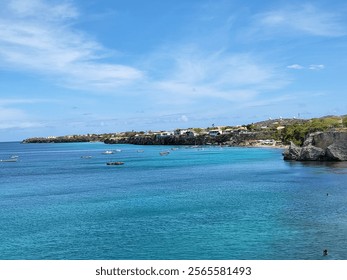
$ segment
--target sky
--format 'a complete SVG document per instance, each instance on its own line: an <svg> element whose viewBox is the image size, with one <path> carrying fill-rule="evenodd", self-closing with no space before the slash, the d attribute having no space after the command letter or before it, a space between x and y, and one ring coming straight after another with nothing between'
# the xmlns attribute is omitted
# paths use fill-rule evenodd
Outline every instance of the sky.
<svg viewBox="0 0 347 280"><path fill-rule="evenodd" d="M0 0L0 141L19 141L28 137L129 131L172 130L176 128L207 127L213 125L241 125L273 118L310 118L328 115L347 115L346 79L347 67L347 2L343 0L287 1L276 0L258 1L228 0Z"/></svg>

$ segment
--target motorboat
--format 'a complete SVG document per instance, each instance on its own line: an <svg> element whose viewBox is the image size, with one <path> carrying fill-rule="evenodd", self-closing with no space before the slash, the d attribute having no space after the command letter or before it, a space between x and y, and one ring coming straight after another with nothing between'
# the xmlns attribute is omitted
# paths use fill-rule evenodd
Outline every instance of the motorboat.
<svg viewBox="0 0 347 280"><path fill-rule="evenodd" d="M118 161L116 162L108 162L105 164L110 165L122 165L125 163L123 162Z"/></svg>
<svg viewBox="0 0 347 280"><path fill-rule="evenodd" d="M18 158L10 158L8 159L0 159L0 162L17 162Z"/></svg>

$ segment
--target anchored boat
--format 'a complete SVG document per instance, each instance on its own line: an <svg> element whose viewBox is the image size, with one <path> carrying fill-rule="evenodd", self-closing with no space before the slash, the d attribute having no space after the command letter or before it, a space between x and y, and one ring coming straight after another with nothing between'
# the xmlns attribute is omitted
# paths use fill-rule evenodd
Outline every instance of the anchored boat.
<svg viewBox="0 0 347 280"><path fill-rule="evenodd" d="M118 162L108 162L105 164L110 165L123 165L124 163L125 162L121 162L117 161Z"/></svg>
<svg viewBox="0 0 347 280"><path fill-rule="evenodd" d="M16 158L11 158L7 159L0 159L0 162L17 162L18 159Z"/></svg>

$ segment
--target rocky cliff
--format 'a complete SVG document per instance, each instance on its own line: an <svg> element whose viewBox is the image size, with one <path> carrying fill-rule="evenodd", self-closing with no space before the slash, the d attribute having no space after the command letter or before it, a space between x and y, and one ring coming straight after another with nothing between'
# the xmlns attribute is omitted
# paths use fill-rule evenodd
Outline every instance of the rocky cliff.
<svg viewBox="0 0 347 280"><path fill-rule="evenodd" d="M310 134L306 138L302 147L298 147L293 143L290 144L289 148L284 151L283 155L285 160L310 161L347 161L347 132L332 131L330 132L318 132Z"/></svg>
<svg viewBox="0 0 347 280"><path fill-rule="evenodd" d="M187 137L189 136L171 136L159 137L155 135L150 136L145 136L123 137L119 137L115 139L109 138L111 139L105 139L103 143L110 144L124 144L147 145L201 145L214 144L212 145L226 144L227 141L230 140L230 136L226 135L222 135L214 137L206 135Z"/></svg>

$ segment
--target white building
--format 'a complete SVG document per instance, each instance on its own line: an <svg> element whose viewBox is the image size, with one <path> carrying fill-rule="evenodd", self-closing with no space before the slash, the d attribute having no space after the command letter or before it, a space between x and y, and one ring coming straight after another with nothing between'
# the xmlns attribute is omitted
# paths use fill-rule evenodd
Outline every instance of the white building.
<svg viewBox="0 0 347 280"><path fill-rule="evenodd" d="M222 134L222 131L220 130L210 130L209 133L209 135L214 137Z"/></svg>

